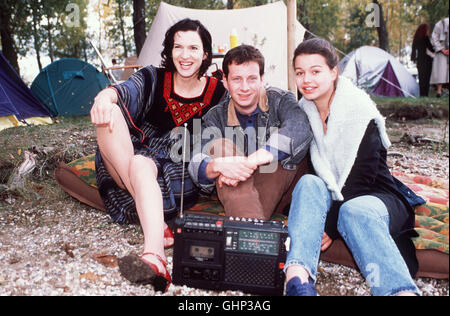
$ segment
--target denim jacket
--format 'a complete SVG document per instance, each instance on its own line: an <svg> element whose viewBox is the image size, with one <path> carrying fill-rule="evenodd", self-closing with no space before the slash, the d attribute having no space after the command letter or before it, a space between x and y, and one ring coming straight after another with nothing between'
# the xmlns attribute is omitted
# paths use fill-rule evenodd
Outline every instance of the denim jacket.
<svg viewBox="0 0 450 316"><path fill-rule="evenodd" d="M234 102L229 95L202 117L202 138L194 137L194 147L201 145L201 152L194 155L189 165L189 172L195 183L207 192L211 192L215 185L204 185L199 182L199 169L202 161L209 156L204 153L209 142L222 138L230 139L235 143L239 151L248 156L258 149L267 146L288 154L286 158L280 161L284 169L295 170L297 165L303 160L307 153L313 136L307 116L299 106L294 95L291 92L272 87L263 90L258 105L260 110L257 116L256 131L251 132L242 128L237 117Z"/></svg>

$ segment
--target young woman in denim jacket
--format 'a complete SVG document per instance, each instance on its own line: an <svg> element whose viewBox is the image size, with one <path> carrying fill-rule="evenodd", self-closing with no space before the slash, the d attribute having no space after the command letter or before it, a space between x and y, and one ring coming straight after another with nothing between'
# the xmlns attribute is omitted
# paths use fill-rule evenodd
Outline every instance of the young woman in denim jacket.
<svg viewBox="0 0 450 316"><path fill-rule="evenodd" d="M314 285L316 278L320 251L328 248L334 239L342 237L350 250L361 272L368 282L374 295L415 295L420 294L411 276L417 271L417 261L411 237L414 233L414 212L408 201L399 190L386 164L386 149L390 144L385 128L384 119L366 93L353 85L348 79L338 76L338 57L332 45L323 39L311 39L300 44L295 51L293 62L296 74L296 84L303 97L298 104L307 113L314 135L310 148L311 164L316 175L306 175L301 178L294 189L288 222L291 243L285 267L287 295L317 295Z"/></svg>

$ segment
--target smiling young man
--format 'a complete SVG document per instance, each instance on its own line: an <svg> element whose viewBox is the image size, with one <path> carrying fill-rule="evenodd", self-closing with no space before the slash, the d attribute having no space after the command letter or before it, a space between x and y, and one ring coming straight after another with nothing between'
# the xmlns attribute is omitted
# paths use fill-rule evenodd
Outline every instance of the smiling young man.
<svg viewBox="0 0 450 316"><path fill-rule="evenodd" d="M202 152L194 156L189 167L190 173L194 181L207 192L212 192L215 188L228 216L269 219L274 211L283 211L285 206L290 203L290 195L299 177L307 171L306 156L312 136L310 126L306 115L298 106L295 96L290 92L273 87L264 88L264 58L258 49L248 45L241 45L229 51L223 59L224 83L229 92L229 97L223 100L202 118L202 142Z"/></svg>

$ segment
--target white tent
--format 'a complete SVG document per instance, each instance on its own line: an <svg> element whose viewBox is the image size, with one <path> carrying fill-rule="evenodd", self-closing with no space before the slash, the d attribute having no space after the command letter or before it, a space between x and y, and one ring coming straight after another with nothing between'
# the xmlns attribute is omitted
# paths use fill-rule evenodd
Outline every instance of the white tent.
<svg viewBox="0 0 450 316"><path fill-rule="evenodd" d="M417 81L401 63L391 55L385 51L377 47L367 46L362 46L349 54L339 62L339 68L340 74L351 79L356 85L371 93L382 96L394 96L415 97L419 97L419 87Z"/></svg>
<svg viewBox="0 0 450 316"><path fill-rule="evenodd" d="M165 33L171 25L184 18L198 19L211 33L214 45L229 45L229 39L232 28L236 29L240 44L248 44L257 47L265 57L265 75L264 79L266 83L283 89L287 89L288 66L292 63L287 61L287 8L283 1L251 8L228 10L202 10L177 7L161 2L155 18L138 59L138 65L160 65L161 59L162 44ZM305 29L297 20L296 37L296 45L303 40ZM216 58L212 60L221 68L221 59ZM211 71L217 70L211 67Z"/></svg>

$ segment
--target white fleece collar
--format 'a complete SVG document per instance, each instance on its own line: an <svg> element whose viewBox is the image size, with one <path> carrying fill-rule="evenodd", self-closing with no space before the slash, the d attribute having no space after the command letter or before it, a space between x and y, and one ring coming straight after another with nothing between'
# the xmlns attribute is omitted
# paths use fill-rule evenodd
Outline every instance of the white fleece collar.
<svg viewBox="0 0 450 316"><path fill-rule="evenodd" d="M385 120L377 109L375 104L365 92L353 85L351 81L344 77L339 77L334 97L330 106L330 112L327 124L327 132L324 134L322 122L314 102L302 98L299 103L300 107L305 111L309 119L314 136L310 146L311 160L317 175L324 180L332 194L333 200L344 200L341 191L354 164L360 144L370 121L375 119L381 138L384 148L388 148L391 144L385 129Z"/></svg>

